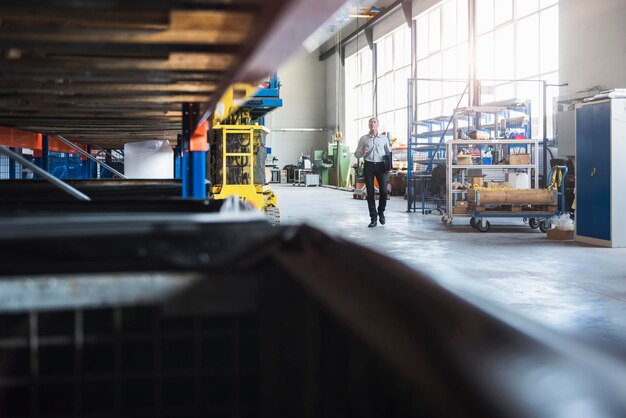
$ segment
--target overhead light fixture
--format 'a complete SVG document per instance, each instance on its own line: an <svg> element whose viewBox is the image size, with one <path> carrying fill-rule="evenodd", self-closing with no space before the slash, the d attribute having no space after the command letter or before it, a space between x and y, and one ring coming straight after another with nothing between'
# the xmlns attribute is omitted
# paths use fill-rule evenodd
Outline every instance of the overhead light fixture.
<svg viewBox="0 0 626 418"><path fill-rule="evenodd" d="M373 17L380 12L380 9L376 7L357 7L352 9L353 13L349 13L349 17L354 18L371 18Z"/></svg>

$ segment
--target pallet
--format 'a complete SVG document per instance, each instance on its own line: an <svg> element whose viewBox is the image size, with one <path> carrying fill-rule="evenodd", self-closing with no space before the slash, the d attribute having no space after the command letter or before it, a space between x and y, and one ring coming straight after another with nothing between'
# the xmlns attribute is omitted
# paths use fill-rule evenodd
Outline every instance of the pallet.
<svg viewBox="0 0 626 418"><path fill-rule="evenodd" d="M523 209L522 205L500 205L500 210L503 211L517 212L521 212L524 210Z"/></svg>
<svg viewBox="0 0 626 418"><path fill-rule="evenodd" d="M553 205L554 191L546 189L521 189L499 190L492 190L488 189L474 190L468 190L467 200L471 202L475 202L481 205L491 204L496 205Z"/></svg>
<svg viewBox="0 0 626 418"><path fill-rule="evenodd" d="M500 205L500 208L496 209L488 209L483 206L470 206L470 213L476 211L482 213L515 213L524 214L551 213L555 213L559 210L557 205L531 205L533 206L525 205Z"/></svg>

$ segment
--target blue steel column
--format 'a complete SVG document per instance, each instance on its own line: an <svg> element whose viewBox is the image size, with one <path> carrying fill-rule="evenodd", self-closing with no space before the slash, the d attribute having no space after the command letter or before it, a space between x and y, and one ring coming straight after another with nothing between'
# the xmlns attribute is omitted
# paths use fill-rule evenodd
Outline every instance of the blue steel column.
<svg viewBox="0 0 626 418"><path fill-rule="evenodd" d="M113 174L108 170L105 170L107 169L101 167L100 172L100 178L111 179L113 178ZM106 149L106 152L104 157L106 165L111 166L112 162L111 155L111 149Z"/></svg>
<svg viewBox="0 0 626 418"><path fill-rule="evenodd" d="M175 147L174 148L174 171L173 175L175 179L179 179L183 177L181 173L182 169L181 154L181 134L177 135L177 142Z"/></svg>
<svg viewBox="0 0 626 418"><path fill-rule="evenodd" d="M49 144L48 135L43 135L42 138L42 151L41 168L46 171L49 171Z"/></svg>
<svg viewBox="0 0 626 418"><path fill-rule="evenodd" d="M17 177L15 176L16 166L15 162L13 159L9 159L9 179L14 179ZM16 152L16 148L8 148L12 151Z"/></svg>
<svg viewBox="0 0 626 418"><path fill-rule="evenodd" d="M69 179L70 177L70 168L71 164L70 163L71 159L70 155L72 155L68 152L67 154L66 152L66 179Z"/></svg>
<svg viewBox="0 0 626 418"><path fill-rule="evenodd" d="M90 163L91 161L89 159L85 158L84 160L80 160L82 161L81 168L81 177L84 179L89 179L90 177ZM91 153L91 146L87 144L87 150L85 150L89 153Z"/></svg>
<svg viewBox="0 0 626 418"><path fill-rule="evenodd" d="M49 149L48 142L48 135L42 135L42 144L41 157L34 157L34 163L38 166L44 170L48 172L49 165L48 162L49 152L48 154ZM42 178L35 174L34 178Z"/></svg>
<svg viewBox="0 0 626 418"><path fill-rule="evenodd" d="M195 198L204 199L207 197L206 190L206 151L191 151L191 137L197 123L201 116L198 103L183 103L183 128L181 145L182 157L182 198Z"/></svg>

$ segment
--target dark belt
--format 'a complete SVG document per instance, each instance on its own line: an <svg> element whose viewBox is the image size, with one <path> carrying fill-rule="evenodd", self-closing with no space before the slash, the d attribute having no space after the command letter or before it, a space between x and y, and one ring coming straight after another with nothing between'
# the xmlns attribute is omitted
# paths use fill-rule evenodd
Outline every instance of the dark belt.
<svg viewBox="0 0 626 418"><path fill-rule="evenodd" d="M384 164L384 162L380 161L382 162L375 162L366 160L363 162L371 164Z"/></svg>

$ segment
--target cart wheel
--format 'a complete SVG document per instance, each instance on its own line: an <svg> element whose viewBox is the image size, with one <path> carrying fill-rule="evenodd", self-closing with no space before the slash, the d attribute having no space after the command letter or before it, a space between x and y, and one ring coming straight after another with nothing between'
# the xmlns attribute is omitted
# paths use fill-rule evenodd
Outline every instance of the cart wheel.
<svg viewBox="0 0 626 418"><path fill-rule="evenodd" d="M550 226L549 222L544 221L546 220L542 220L540 221L539 222L539 228L541 232L546 233Z"/></svg>
<svg viewBox="0 0 626 418"><path fill-rule="evenodd" d="M470 223L471 227L476 228L477 228L477 223L475 218L473 217L470 218Z"/></svg>
<svg viewBox="0 0 626 418"><path fill-rule="evenodd" d="M446 217L445 215L441 217L441 222L444 224L446 224Z"/></svg>
<svg viewBox="0 0 626 418"><path fill-rule="evenodd" d="M477 229L481 232L485 232L489 231L490 227L490 223L489 221L485 221L484 226L482 221L476 221L477 227Z"/></svg>
<svg viewBox="0 0 626 418"><path fill-rule="evenodd" d="M535 229L539 228L540 224L538 220L535 218L530 218L528 221L530 228Z"/></svg>
<svg viewBox="0 0 626 418"><path fill-rule="evenodd" d="M451 218L447 218L444 222L445 225L448 226L452 225L453 220Z"/></svg>

